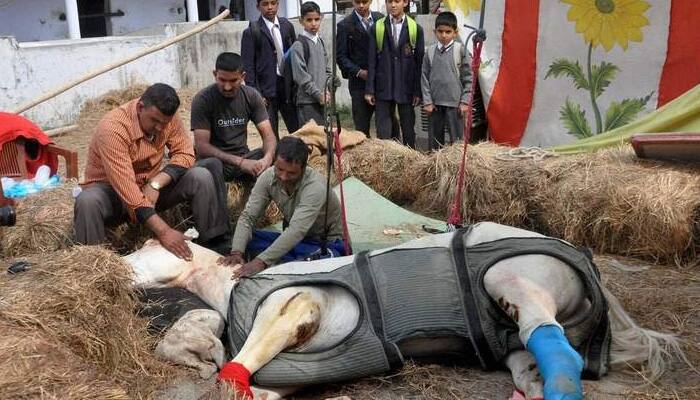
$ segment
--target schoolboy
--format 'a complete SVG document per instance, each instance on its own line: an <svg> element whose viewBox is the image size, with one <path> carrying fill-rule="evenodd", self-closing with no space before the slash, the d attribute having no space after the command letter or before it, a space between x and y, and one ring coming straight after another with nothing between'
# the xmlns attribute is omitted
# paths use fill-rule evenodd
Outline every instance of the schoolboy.
<svg viewBox="0 0 700 400"><path fill-rule="evenodd" d="M408 0L386 0L386 9L389 16L378 21L371 27L369 47L368 79L365 91L365 100L376 107L377 138L390 139L392 132L392 117L397 107L403 143L408 146L415 147L415 116L414 107L420 103L421 97L420 79L424 50L424 37L422 28L411 18L405 14L404 10L408 5Z"/></svg>
<svg viewBox="0 0 700 400"><path fill-rule="evenodd" d="M330 102L330 93L326 87L328 78L332 73L324 43L319 34L322 17L319 5L311 0L301 5L300 18L303 30L290 50L291 68L296 91L295 101L300 126L313 119L318 125L324 122L325 105Z"/></svg>
<svg viewBox="0 0 700 400"><path fill-rule="evenodd" d="M456 15L451 12L441 12L437 17L435 23L435 35L438 42L426 48L426 55L423 60L421 85L423 97L423 108L429 117L429 144L430 150L436 150L445 144L445 126L447 126L451 142L462 139L463 133L463 118L469 107L468 102L471 85L470 57L463 44L455 40L458 32Z"/></svg>

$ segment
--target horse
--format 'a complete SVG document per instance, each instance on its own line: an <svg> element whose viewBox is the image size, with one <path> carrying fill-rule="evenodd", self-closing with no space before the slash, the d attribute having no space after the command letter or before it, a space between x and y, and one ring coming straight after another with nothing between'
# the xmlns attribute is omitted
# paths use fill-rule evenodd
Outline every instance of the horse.
<svg viewBox="0 0 700 400"><path fill-rule="evenodd" d="M594 378L604 375L610 367L645 365L652 380L663 374L673 354L684 357L677 336L641 328L625 311L617 299L603 286L591 258L566 242L530 231L489 222L480 222L466 230L424 237L390 248L345 257L282 264L240 281L231 279L238 266L223 266L217 253L189 242L193 255L191 262L176 258L153 239L124 259L133 271L134 288L179 287L194 293L215 310L199 311L176 322L159 345L163 358L212 372L221 367L219 378L222 386L245 398L281 399L308 384L325 383L383 373L400 366L404 358L419 359L428 355L462 355L476 360L485 368L507 367L516 387L527 399L583 399L582 374ZM224 320L228 325L234 358L226 364L220 337Z"/></svg>

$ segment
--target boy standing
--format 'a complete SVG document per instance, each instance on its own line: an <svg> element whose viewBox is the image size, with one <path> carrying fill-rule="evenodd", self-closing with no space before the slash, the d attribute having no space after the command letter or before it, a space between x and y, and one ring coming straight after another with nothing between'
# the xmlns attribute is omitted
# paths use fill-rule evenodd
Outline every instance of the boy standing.
<svg viewBox="0 0 700 400"><path fill-rule="evenodd" d="M294 106L288 103L286 99L284 80L282 76L284 55L295 40L296 35L293 25L286 19L277 16L279 5L279 0L257 0L257 7L261 14L260 18L256 21L251 21L249 27L244 30L241 41L241 54L243 61L246 85L257 89L263 97L274 135L279 139L278 122L278 112L282 114L286 127L290 133L296 131L299 126Z"/></svg>
<svg viewBox="0 0 700 400"><path fill-rule="evenodd" d="M386 9L389 17L380 19L370 29L368 77L365 93L365 98L368 103L376 106L377 137L381 139L390 139L392 132L392 117L398 105L399 120L403 142L406 146L415 147L415 118L414 107L420 103L421 95L420 83L421 69L424 52L424 37L422 29L415 21L404 13L404 8L408 6L408 0L386 0Z"/></svg>
<svg viewBox="0 0 700 400"><path fill-rule="evenodd" d="M301 125L312 119L321 126L324 122L324 107L330 100L330 93L326 88L326 83L331 71L324 44L318 33L320 28L321 20L321 14L319 5L311 0L302 4L300 12L301 23L304 29L290 50L292 76L297 89L295 100L297 107L299 124Z"/></svg>
<svg viewBox="0 0 700 400"><path fill-rule="evenodd" d="M364 99L365 88L368 76L368 61L369 33L371 26L384 16L380 13L370 11L371 0L353 0L354 12L346 16L337 26L337 63L344 78L349 80L349 88L352 104L352 113L355 129L363 132L368 138L370 131L370 121L374 112L374 106L367 103Z"/></svg>
<svg viewBox="0 0 700 400"><path fill-rule="evenodd" d="M471 88L470 58L465 46L461 43L454 40L457 34L457 17L451 12L442 12L437 17L435 23L435 35L438 42L428 47L426 56L423 61L421 84L423 97L423 108L429 117L429 142L430 150L435 150L443 146L445 141L444 132L447 124L451 142L462 139L464 126L462 117L468 110L469 93Z"/></svg>

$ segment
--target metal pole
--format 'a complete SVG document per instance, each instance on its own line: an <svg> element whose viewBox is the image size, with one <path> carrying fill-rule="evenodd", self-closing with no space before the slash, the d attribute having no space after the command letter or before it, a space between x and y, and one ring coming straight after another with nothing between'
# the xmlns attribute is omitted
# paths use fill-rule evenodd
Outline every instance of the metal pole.
<svg viewBox="0 0 700 400"><path fill-rule="evenodd" d="M66 19L68 24L69 34L70 39L81 39L77 0L65 0L66 15Z"/></svg>
<svg viewBox="0 0 700 400"><path fill-rule="evenodd" d="M186 0L187 14L188 18L188 22L199 22L199 19L198 4L197 0Z"/></svg>

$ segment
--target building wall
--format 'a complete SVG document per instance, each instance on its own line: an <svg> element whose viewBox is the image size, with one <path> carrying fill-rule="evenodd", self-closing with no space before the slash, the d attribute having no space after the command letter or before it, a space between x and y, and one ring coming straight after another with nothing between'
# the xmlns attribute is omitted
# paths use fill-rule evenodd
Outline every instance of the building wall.
<svg viewBox="0 0 700 400"><path fill-rule="evenodd" d="M22 42L61 39L69 37L68 24L66 20L59 20L60 15L65 13L65 0L5 0L0 3L0 36L14 36L16 40Z"/></svg>
<svg viewBox="0 0 700 400"><path fill-rule="evenodd" d="M144 37L104 38L24 43L18 43L12 38L0 38L0 111L14 111L20 106L81 77L98 68L136 53L142 49L152 46L166 39L163 35ZM70 90L27 111L24 115L45 129L68 125L75 122L84 103L111 90L124 88L135 84L163 82L180 88L178 51L176 47L171 47L149 55L85 82Z"/></svg>
<svg viewBox="0 0 700 400"><path fill-rule="evenodd" d="M149 36L132 36L22 43L18 43L14 38L0 38L0 110L13 111L21 105L103 66L130 56L193 28L194 23L175 23L148 28ZM74 123L84 103L111 90L124 88L139 83L165 82L176 87L202 88L214 82L212 75L216 56L223 51L240 52L240 42L243 30L247 28L249 22L225 20L206 31L167 48L146 56L110 72L92 79L26 112L26 116L44 128L50 128L68 125ZM337 94L338 105L350 105L350 100L346 80L341 80L342 85ZM323 20L322 37L331 52L331 17ZM417 21L424 27L432 26L435 16L420 16ZM432 29L426 29L426 44L433 40ZM297 22L292 20L299 32L300 28Z"/></svg>
<svg viewBox="0 0 700 400"><path fill-rule="evenodd" d="M152 0L144 1L122 0L110 0L110 12L116 12L119 10L123 11L125 15L121 17L114 17L110 18L111 26L111 34L115 36L123 35L134 31L152 26L155 24L185 22L186 20L186 9L184 0Z"/></svg>

